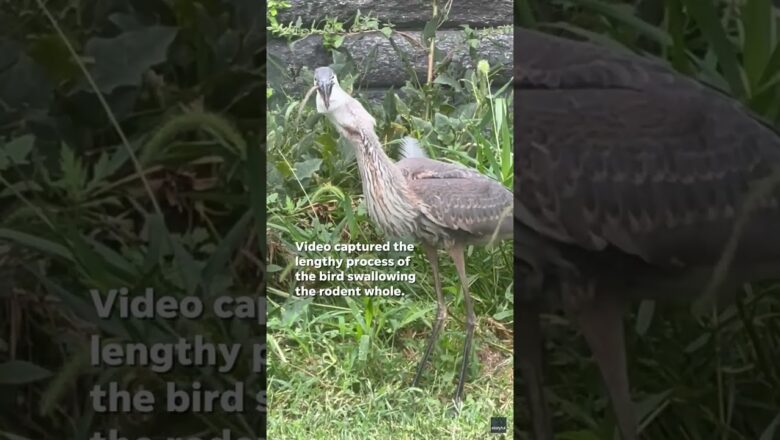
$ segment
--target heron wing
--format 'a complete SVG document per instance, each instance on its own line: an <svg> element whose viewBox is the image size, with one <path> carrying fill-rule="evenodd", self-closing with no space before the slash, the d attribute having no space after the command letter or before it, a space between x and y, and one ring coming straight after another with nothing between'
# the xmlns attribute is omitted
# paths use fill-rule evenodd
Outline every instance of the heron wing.
<svg viewBox="0 0 780 440"><path fill-rule="evenodd" d="M649 58L637 56L625 49L612 48L611 50L588 42L580 42L556 37L543 33L520 28L515 28L515 47L518 53L524 54L515 61L515 85L524 88L574 89L581 88L620 88L638 90L660 90L678 87L687 88L704 88L699 83L676 73L660 59Z"/></svg>
<svg viewBox="0 0 780 440"><path fill-rule="evenodd" d="M408 187L421 202L421 211L428 219L445 228L467 234L475 238L489 238L496 230L501 238L511 235L512 223L510 208L513 202L512 193L498 182L462 165L446 163L426 158L417 157L401 160L397 164L407 178Z"/></svg>
<svg viewBox="0 0 780 440"><path fill-rule="evenodd" d="M396 164L399 169L403 172L407 180L437 179L456 178L487 178L475 170L469 168L459 164L443 162L425 157L412 157L400 160Z"/></svg>
<svg viewBox="0 0 780 440"><path fill-rule="evenodd" d="M519 87L515 94L517 140L516 163L515 215L524 225L553 240L591 250L613 247L657 264L675 266L716 262L729 236L751 183L768 176L780 161L780 143L776 134L754 119L736 103L698 87L677 87L672 90L617 87L608 77L601 85L595 80L586 85L562 90L554 87ZM762 200L761 208L744 232L738 257L758 260L780 254L780 240L772 227L780 223L777 201L780 195Z"/></svg>

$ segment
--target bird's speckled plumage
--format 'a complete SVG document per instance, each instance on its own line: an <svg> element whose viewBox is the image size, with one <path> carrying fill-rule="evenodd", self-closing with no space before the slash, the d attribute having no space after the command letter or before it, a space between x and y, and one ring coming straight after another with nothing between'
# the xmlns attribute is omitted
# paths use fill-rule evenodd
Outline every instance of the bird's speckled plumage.
<svg viewBox="0 0 780 440"><path fill-rule="evenodd" d="M341 90L336 81L331 91L330 108L326 111L318 94L318 110L326 114L340 132L354 147L369 215L384 233L392 237L418 239L436 247L449 247L455 241L478 244L488 242L496 233L496 241L511 237L513 224L511 215L512 193L500 183L464 166L421 157L404 158L395 163L389 159L374 131L375 121L356 100ZM328 77L327 73L318 68L319 77Z"/></svg>
<svg viewBox="0 0 780 440"><path fill-rule="evenodd" d="M515 93L515 270L521 277L518 289L521 314L515 318L523 327L519 363L526 384L536 439L551 440L553 435L542 386L542 349L538 314L544 303L559 298L581 329L600 367L624 440L635 440L637 426L630 399L623 334L622 305L630 299L658 298L692 301L705 289L722 254L753 184L769 176L780 164L780 137L733 99L681 75L656 60L516 28ZM780 276L780 207L780 189L763 199L745 226L722 292L747 281Z"/></svg>
<svg viewBox="0 0 780 440"><path fill-rule="evenodd" d="M515 104L518 124L517 168L515 213L523 226L553 242L588 251L618 250L659 268L680 269L714 265L720 257L751 183L767 177L780 162L780 141L776 133L750 115L741 105L713 90L677 74L659 63L582 43L576 43L520 29L519 50L526 55L518 60ZM772 232L780 225L779 190L771 197L765 198L742 238L734 263L746 265L780 258L780 235Z"/></svg>
<svg viewBox="0 0 780 440"><path fill-rule="evenodd" d="M418 383L447 315L438 269L437 249L445 248L452 258L462 287L466 312L466 333L463 356L455 398L456 403L461 401L476 319L469 293L469 288L465 270L464 246L502 240L512 236L513 222L511 212L513 197L510 191L499 183L463 166L438 161L425 157L417 142L406 138L402 150L406 157L394 164L385 153L374 129L375 122L362 105L341 89L332 70L322 66L315 71L315 85L318 90L317 111L325 114L341 134L354 148L369 216L386 235L397 238L409 238L421 241L431 267L437 299L436 319L412 385Z"/></svg>

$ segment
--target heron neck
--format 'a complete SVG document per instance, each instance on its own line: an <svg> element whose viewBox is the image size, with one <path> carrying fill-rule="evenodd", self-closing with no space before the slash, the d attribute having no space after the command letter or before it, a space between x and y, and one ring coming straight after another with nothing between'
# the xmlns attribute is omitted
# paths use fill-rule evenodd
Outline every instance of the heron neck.
<svg viewBox="0 0 780 440"><path fill-rule="evenodd" d="M402 178L400 171L387 155L384 150L376 134L372 131L361 131L361 137L360 142L354 143L356 156L361 175L361 179L364 183L368 180L381 184L389 180L401 185L401 181L395 182Z"/></svg>
<svg viewBox="0 0 780 440"><path fill-rule="evenodd" d="M343 103L348 102L351 97L347 92L342 89L338 83L334 83L332 87L330 94L331 106L335 107Z"/></svg>
<svg viewBox="0 0 780 440"><path fill-rule="evenodd" d="M331 94L331 109L328 116L342 136L353 146L355 153L368 214L386 234L397 237L410 236L415 228L414 221L417 215L416 199L410 190L402 171L387 155L375 131L375 120L360 103L347 95L343 103L339 103L341 96L339 92Z"/></svg>
<svg viewBox="0 0 780 440"><path fill-rule="evenodd" d="M354 143L355 151L364 195L370 216L384 228L388 227L387 223L395 221L400 222L405 220L400 218L392 219L388 218L385 212L381 211L383 207L394 206L403 212L412 213L414 210L410 203L411 198L409 194L406 180L402 172L397 166L385 153L377 136L373 131L364 133L360 143Z"/></svg>

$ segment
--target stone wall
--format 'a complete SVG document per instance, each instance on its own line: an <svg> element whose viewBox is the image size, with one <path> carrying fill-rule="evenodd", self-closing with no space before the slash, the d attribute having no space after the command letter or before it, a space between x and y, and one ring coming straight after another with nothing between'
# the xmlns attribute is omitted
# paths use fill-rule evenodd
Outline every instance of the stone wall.
<svg viewBox="0 0 780 440"><path fill-rule="evenodd" d="M277 17L280 23L295 22L300 17L303 25L308 27L321 21L326 17L334 17L343 22L353 19L359 9L363 15L369 13L383 23L390 22L399 30L422 29L433 13L431 0L289 0L291 8L281 10ZM473 27L495 27L512 24L513 16L513 0L454 0L448 19L443 28L458 28L465 23ZM439 10L446 2L439 0Z"/></svg>
<svg viewBox="0 0 780 440"><path fill-rule="evenodd" d="M423 29L432 12L431 1L409 0L290 0L291 8L280 10L277 19L280 23L300 22L305 29L314 25L320 29L326 17L334 17L349 24L358 12L377 18L381 24L392 23L394 30L389 37L379 32L363 32L347 34L339 50L348 54L360 68L359 84L370 93L402 86L410 77L410 67L421 81L425 81L427 69L427 54L421 39ZM502 84L510 80L513 56L512 13L513 0L455 0L447 20L436 33L436 47L450 62L465 68L473 67L473 60L469 52L463 25L476 29L478 44L476 51L478 59L487 59L491 66L505 66L496 77L496 82ZM268 79L272 87L282 87L289 92L299 93L310 86L299 74L302 68L312 70L316 67L333 63L333 56L323 45L322 37L317 34L297 40L271 39L268 45L269 62ZM440 0L439 9L446 2Z"/></svg>

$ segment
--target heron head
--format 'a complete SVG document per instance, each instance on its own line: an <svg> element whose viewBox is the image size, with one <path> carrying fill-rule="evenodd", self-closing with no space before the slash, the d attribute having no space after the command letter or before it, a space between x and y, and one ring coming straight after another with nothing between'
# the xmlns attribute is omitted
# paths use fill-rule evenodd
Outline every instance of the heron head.
<svg viewBox="0 0 780 440"><path fill-rule="evenodd" d="M334 85L338 84L335 72L329 67L320 67L314 70L314 84L326 110L329 109L331 93Z"/></svg>

